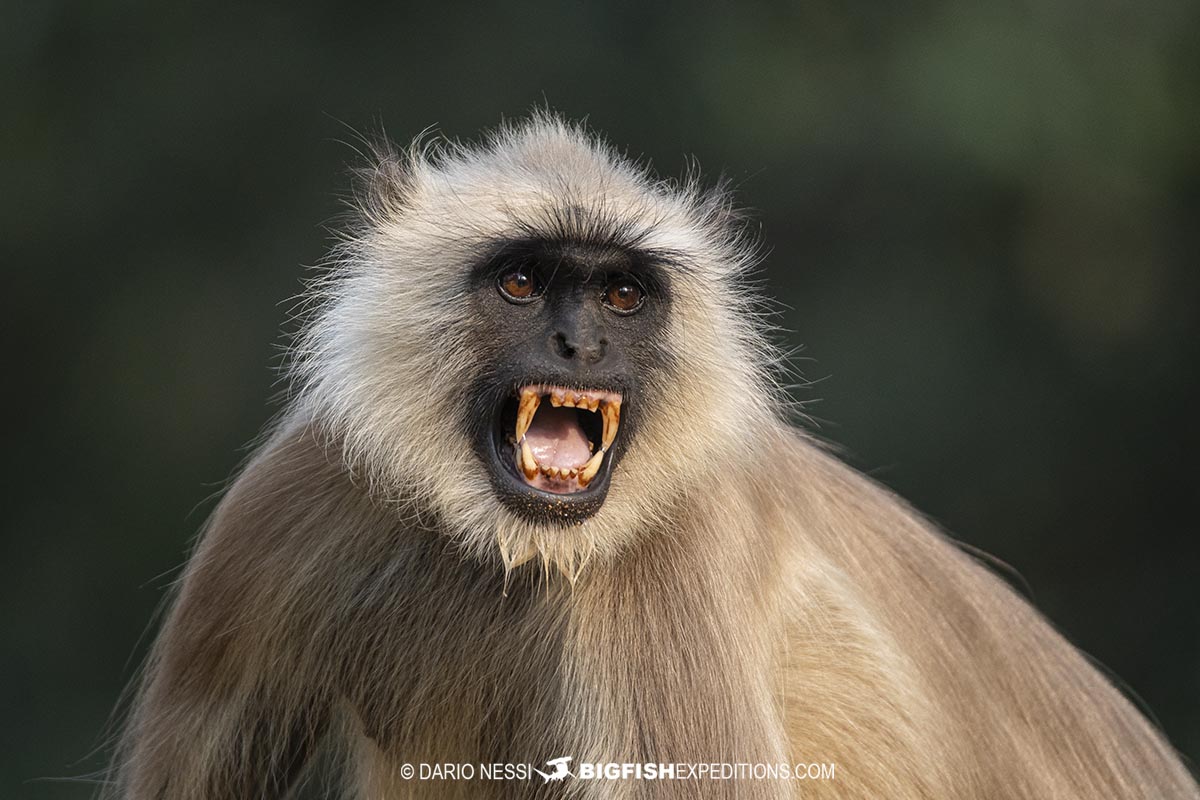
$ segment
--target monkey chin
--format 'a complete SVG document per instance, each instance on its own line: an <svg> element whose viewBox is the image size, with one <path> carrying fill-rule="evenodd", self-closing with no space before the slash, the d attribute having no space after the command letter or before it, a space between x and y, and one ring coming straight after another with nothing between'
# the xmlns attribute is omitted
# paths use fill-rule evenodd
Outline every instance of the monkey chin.
<svg viewBox="0 0 1200 800"><path fill-rule="evenodd" d="M500 500L514 513L532 522L564 525L579 524L599 511L605 500L617 454L617 441L624 395L620 392L602 389L527 382L500 404L491 427L491 444L486 449L492 484Z"/></svg>

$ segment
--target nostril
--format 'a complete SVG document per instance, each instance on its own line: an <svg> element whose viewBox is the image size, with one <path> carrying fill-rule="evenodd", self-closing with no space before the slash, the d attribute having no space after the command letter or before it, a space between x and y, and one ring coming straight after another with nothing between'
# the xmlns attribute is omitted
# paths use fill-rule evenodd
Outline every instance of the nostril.
<svg viewBox="0 0 1200 800"><path fill-rule="evenodd" d="M592 364L596 364L603 360L606 354L608 343L606 338L601 337L594 342L584 347L580 348L580 357L587 363Z"/></svg>
<svg viewBox="0 0 1200 800"><path fill-rule="evenodd" d="M566 359L570 359L574 357L576 353L576 349L572 343L567 340L566 336L562 333L556 333L553 338L553 342L555 351L558 355Z"/></svg>

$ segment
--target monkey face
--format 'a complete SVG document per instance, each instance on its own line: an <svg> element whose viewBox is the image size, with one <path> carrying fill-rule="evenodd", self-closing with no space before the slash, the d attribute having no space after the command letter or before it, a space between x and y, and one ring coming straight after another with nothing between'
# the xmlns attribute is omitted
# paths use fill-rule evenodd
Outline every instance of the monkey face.
<svg viewBox="0 0 1200 800"><path fill-rule="evenodd" d="M746 457L759 440L757 424L776 412L766 367L774 352L763 337L756 297L742 279L755 262L755 251L734 223L726 192L658 180L594 139L547 116L502 130L474 149L445 144L398 154L385 151L363 174L366 184L329 272L311 285L311 309L293 353L298 412L311 419L366 489L403 515L415 509L479 558L501 557L507 568L539 556L571 576L591 557L613 555L653 529L665 527L690 493L716 490L732 470L765 466Z"/></svg>
<svg viewBox="0 0 1200 800"><path fill-rule="evenodd" d="M574 523L594 515L605 501L614 469L636 434L638 390L663 378L671 362L662 348L670 302L666 267L654 254L601 241L534 239L503 243L473 274L473 308L481 345L502 355L475 387L478 406L486 411L473 419L469 431L499 498L512 512L536 522Z"/></svg>

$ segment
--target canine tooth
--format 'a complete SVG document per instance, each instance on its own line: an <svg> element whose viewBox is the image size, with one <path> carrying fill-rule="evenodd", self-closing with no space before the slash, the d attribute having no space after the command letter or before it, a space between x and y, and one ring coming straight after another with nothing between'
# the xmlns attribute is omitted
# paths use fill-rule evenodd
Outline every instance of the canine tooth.
<svg viewBox="0 0 1200 800"><path fill-rule="evenodd" d="M593 455L583 467L578 476L578 480L581 486L586 487L594 478L598 472L604 457L604 451L602 450Z"/></svg>
<svg viewBox="0 0 1200 800"><path fill-rule="evenodd" d="M535 391L527 389L522 392L517 415L516 430L516 438L519 442L525 435L540 404L541 398Z"/></svg>
<svg viewBox="0 0 1200 800"><path fill-rule="evenodd" d="M520 463L521 468L526 478L531 480L538 473L538 465L533 455L528 442L523 442L520 451L521 456Z"/></svg>
<svg viewBox="0 0 1200 800"><path fill-rule="evenodd" d="M620 400L610 400L604 404L601 410L603 421L602 449L607 450L612 444L615 439L619 425L620 409Z"/></svg>

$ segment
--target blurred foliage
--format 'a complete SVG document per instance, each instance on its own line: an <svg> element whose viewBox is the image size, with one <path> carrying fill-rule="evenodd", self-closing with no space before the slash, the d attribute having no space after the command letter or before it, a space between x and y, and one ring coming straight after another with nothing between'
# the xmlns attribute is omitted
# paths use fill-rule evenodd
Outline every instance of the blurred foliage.
<svg viewBox="0 0 1200 800"><path fill-rule="evenodd" d="M304 269L322 259L355 134L380 124L401 141L432 125L461 138L543 102L590 123L670 175L682 172L687 153L733 178L771 248L765 273L808 385L796 389L822 434L961 538L1015 566L1059 628L1135 688L1181 750L1200 758L1200 546L1194 521L1200 224L1200 6L1186 0L1008 3L932 0L909 3L554 4L444 6L430 3L236 5L45 1L5 5L0 32L4 125L0 127L0 260L5 266L4 325L17 376L9 381L11 464L1 549L5 616L0 794L6 797L87 797L88 783L55 780L95 770L107 716L145 649L143 632L221 485L270 413L281 329Z"/></svg>

